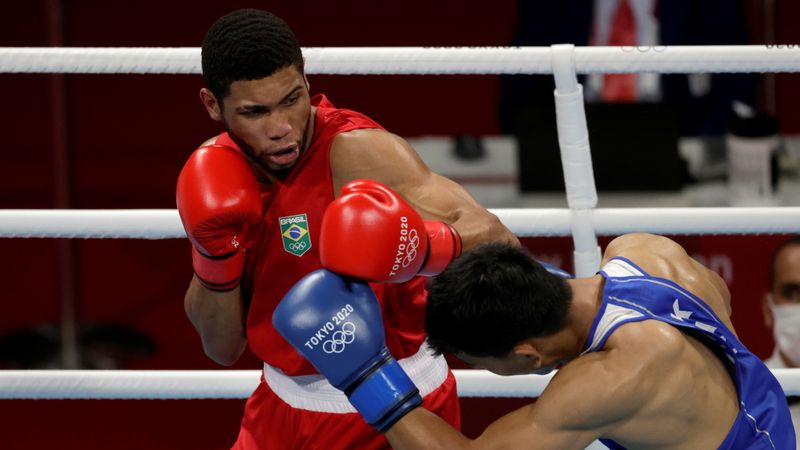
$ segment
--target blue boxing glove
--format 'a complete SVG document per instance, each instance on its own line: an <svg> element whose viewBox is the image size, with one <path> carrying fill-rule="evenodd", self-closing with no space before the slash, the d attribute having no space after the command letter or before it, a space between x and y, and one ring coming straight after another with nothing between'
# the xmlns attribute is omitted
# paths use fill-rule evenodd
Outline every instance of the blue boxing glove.
<svg viewBox="0 0 800 450"><path fill-rule="evenodd" d="M570 279L574 278L574 276L568 272L554 265L541 261L536 261L548 271L548 272L561 278Z"/></svg>
<svg viewBox="0 0 800 450"><path fill-rule="evenodd" d="M308 274L292 287L279 304L273 314L273 324L283 337L338 389L344 391L350 402L368 423L383 432L407 413L422 403L419 391L385 346L384 332L380 305L368 284L341 276L324 268Z"/></svg>

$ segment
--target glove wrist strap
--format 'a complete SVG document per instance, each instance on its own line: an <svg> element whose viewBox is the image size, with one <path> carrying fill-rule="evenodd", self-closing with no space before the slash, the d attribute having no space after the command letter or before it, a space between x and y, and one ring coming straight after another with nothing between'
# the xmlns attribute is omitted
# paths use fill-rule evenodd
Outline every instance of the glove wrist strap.
<svg viewBox="0 0 800 450"><path fill-rule="evenodd" d="M244 254L241 249L221 257L212 257L202 254L192 245L192 261L195 274L203 286L210 290L222 292L233 290L240 284L242 274L244 267Z"/></svg>
<svg viewBox="0 0 800 450"><path fill-rule="evenodd" d="M426 276L435 276L441 273L447 266L451 262L461 254L462 246L461 238L459 234L451 225L438 221L425 221L425 226L428 237L428 254L419 273Z"/></svg>
<svg viewBox="0 0 800 450"><path fill-rule="evenodd" d="M380 366L359 384L350 390L348 397L351 403L361 414L368 423L383 433L399 419L422 403L422 399L417 388L396 360L392 357L391 360Z"/></svg>

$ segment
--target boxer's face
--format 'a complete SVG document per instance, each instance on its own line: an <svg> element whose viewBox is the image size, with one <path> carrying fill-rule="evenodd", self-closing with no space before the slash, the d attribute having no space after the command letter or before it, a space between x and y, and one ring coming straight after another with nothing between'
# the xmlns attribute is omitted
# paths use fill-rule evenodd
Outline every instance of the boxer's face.
<svg viewBox="0 0 800 450"><path fill-rule="evenodd" d="M270 171L277 171L291 168L309 145L311 107L307 81L296 67L288 66L267 77L255 80L231 82L229 95L225 97L221 108L214 102L203 100L213 119L222 121L232 138L250 158L252 162Z"/></svg>

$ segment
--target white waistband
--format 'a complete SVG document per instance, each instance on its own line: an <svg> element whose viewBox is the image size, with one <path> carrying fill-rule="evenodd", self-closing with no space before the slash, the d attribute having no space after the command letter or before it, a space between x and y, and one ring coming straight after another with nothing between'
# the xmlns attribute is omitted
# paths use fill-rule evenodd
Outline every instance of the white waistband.
<svg viewBox="0 0 800 450"><path fill-rule="evenodd" d="M345 394L332 386L322 375L316 374L290 377L286 375L279 369L264 363L264 379L272 391L285 402L294 408L320 412L339 413L352 413L356 411L349 402ZM435 390L445 381L448 375L448 367L444 357L435 355L425 342L418 352L411 356L397 361L415 384L423 397Z"/></svg>

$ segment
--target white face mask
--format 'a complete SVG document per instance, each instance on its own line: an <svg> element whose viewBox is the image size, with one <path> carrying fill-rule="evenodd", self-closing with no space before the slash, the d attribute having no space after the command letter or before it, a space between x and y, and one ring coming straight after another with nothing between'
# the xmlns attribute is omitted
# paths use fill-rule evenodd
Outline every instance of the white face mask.
<svg viewBox="0 0 800 450"><path fill-rule="evenodd" d="M773 329L774 337L778 348L789 360L795 367L800 367L800 304L784 304L776 305L770 294L768 301L773 317L774 324Z"/></svg>

